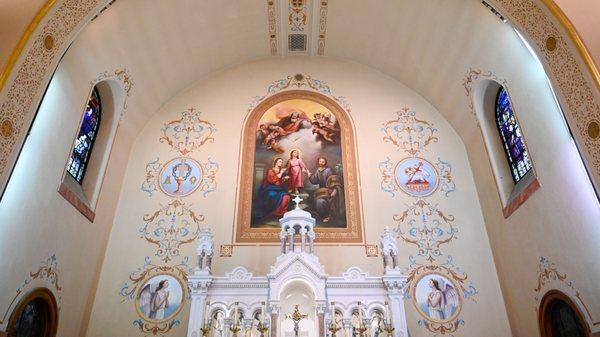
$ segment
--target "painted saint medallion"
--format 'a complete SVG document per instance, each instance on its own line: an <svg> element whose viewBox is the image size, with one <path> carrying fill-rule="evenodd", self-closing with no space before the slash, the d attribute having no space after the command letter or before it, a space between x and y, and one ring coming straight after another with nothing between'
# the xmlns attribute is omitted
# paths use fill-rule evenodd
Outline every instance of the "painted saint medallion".
<svg viewBox="0 0 600 337"><path fill-rule="evenodd" d="M144 320L152 322L161 322L169 320L177 314L182 307L184 296L184 292L182 284L177 278L169 274L159 274L148 279L142 287L137 296L136 303L137 311Z"/></svg>
<svg viewBox="0 0 600 337"><path fill-rule="evenodd" d="M451 280L445 276L434 273L423 275L416 283L413 292L413 300L416 307L420 314L430 321L441 323L445 323L454 320L459 314L461 306L461 299L458 290Z"/></svg>
<svg viewBox="0 0 600 337"><path fill-rule="evenodd" d="M181 157L169 161L162 169L159 178L159 184L162 191L168 195L174 197L184 197L194 192L199 187L203 177L203 172L200 164L191 158Z"/></svg>
<svg viewBox="0 0 600 337"><path fill-rule="evenodd" d="M416 197L422 197L430 195L436 190L439 180L438 174L435 168L431 163L424 159L416 157L413 157L402 160L396 167L395 174L396 181L401 190L410 195Z"/></svg>

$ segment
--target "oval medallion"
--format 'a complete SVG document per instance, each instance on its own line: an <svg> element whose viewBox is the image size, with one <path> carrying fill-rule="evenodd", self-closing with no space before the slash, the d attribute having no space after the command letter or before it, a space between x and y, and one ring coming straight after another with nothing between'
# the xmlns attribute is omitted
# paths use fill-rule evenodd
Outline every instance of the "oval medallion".
<svg viewBox="0 0 600 337"><path fill-rule="evenodd" d="M159 185L162 191L168 195L174 197L184 197L194 192L198 188L203 177L203 172L200 164L193 159L184 157L179 157L168 162L162 169L159 176Z"/></svg>
<svg viewBox="0 0 600 337"><path fill-rule="evenodd" d="M437 189L439 179L437 171L433 165L428 161L422 158L414 157L401 160L396 167L395 174L396 182L402 191L414 197L424 197L430 195Z"/></svg>

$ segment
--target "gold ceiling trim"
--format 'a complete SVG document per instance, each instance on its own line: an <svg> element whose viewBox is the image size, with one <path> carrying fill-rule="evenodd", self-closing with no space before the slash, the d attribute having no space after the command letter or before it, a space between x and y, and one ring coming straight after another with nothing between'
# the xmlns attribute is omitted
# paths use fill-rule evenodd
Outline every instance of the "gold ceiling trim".
<svg viewBox="0 0 600 337"><path fill-rule="evenodd" d="M27 27L11 54L7 62L3 68L0 74L0 93L5 85L7 80L15 65L17 61L20 57L31 36L45 17L48 12L52 9L56 2L56 0L47 0L36 14Z"/></svg>
<svg viewBox="0 0 600 337"><path fill-rule="evenodd" d="M571 21L566 15L562 9L558 6L554 0L540 0L556 19L565 30L570 39L571 39L587 67L598 90L600 90L600 71L579 33ZM55 4L57 0L47 0L33 18L24 32L11 54L0 75L0 92L3 90L7 80L15 65L31 36L38 26Z"/></svg>
<svg viewBox="0 0 600 337"><path fill-rule="evenodd" d="M598 90L600 91L600 72L592 56L580 35L571 21L566 15L562 9L558 6L554 0L541 0L541 1L557 20L564 29L574 44L587 67Z"/></svg>

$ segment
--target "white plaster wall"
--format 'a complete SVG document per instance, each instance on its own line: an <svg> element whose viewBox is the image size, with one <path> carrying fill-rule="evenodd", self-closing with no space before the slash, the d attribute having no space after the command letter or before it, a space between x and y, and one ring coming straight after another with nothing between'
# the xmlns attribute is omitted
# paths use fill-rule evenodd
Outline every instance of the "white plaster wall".
<svg viewBox="0 0 600 337"><path fill-rule="evenodd" d="M416 109L419 117L433 123L438 130L439 142L431 145L423 155L431 161L441 158L452 163L457 190L446 199L437 194L429 200L440 205L446 213L455 215L459 236L455 242L443 247L444 253L453 256L456 262L469 276L479 291L477 304L466 301L460 317L466 322L459 332L465 336L510 336L506 313L465 148L459 137L431 104L404 85L368 68L349 62L323 58L290 58L265 60L234 67L200 81L165 105L147 124L136 140L128 164L87 336L98 336L134 334L137 329L132 323L137 317L133 301L123 301L119 291L132 272L143 265L144 258L149 255L155 264L161 261L153 255L157 248L140 237L138 230L143 224L142 216L156 210L170 199L165 194L157 193L150 197L140 189L145 176L145 165L159 157L162 163L178 155L165 144L159 143L160 129L164 123L179 118L180 112L192 107L204 112L202 117L216 125L215 142L204 146L191 156L200 161L210 158L219 163L218 189L204 198L199 191L183 200L206 217L205 223L213 229L217 246L231 243L237 194L236 189L240 140L243 121L253 97L265 94L269 83L300 72L329 83L335 94L345 96L352 109L351 115L355 124L366 242L375 245L385 225L393 225L392 216L402 211L411 200L400 193L394 198L380 189L381 175L377 165L388 156L398 159L404 157L392 145L383 142L382 124L396 117L395 112L404 107ZM382 273L381 258L367 258L363 246L319 246L316 251L329 274L338 274L354 265L374 274ZM215 273L220 275L242 264L257 275L266 273L280 249L276 246L261 247L235 247L232 258L215 257L214 263ZM431 334L416 324L419 317L411 302L406 302L412 336L425 336ZM401 265L407 268L409 255L416 255L416 247L401 243ZM187 308L176 317L183 323L173 328L172 336L183 336L186 330ZM182 256L188 256L193 260L194 244L182 246ZM175 259L168 264L177 264L180 260ZM483 309L487 315L480 314Z"/></svg>
<svg viewBox="0 0 600 337"><path fill-rule="evenodd" d="M113 217L125 165L131 142L127 135L119 133L116 138L95 210L95 221L91 223L57 192L72 146L91 87L90 81L98 75L93 66L84 71L72 62L66 62L58 68L42 103L0 205L0 253L3 257L0 262L0 320L6 311L6 320L0 325L0 329L4 330L13 307L8 308L18 289L31 272L36 272L41 262L52 254L56 255L58 267L58 284L62 289L62 305L59 315L58 336L78 336L85 330L86 314L92 302ZM35 286L44 286L54 290L50 283L36 281ZM13 304L34 287L30 285L23 288L23 292ZM108 124L100 127L109 128Z"/></svg>

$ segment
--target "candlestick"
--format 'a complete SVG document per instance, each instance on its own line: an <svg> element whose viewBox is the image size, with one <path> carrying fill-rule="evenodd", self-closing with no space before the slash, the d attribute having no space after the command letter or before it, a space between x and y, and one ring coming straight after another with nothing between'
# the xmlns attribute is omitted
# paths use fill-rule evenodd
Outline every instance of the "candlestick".
<svg viewBox="0 0 600 337"><path fill-rule="evenodd" d="M210 331L210 325L207 323L205 323L203 327L201 329L202 336L204 337L208 336L208 335Z"/></svg>
<svg viewBox="0 0 600 337"><path fill-rule="evenodd" d="M235 323L230 327L230 331L232 332L232 337L237 337L237 333L241 330L238 324L236 323Z"/></svg>
<svg viewBox="0 0 600 337"><path fill-rule="evenodd" d="M395 330L390 321L384 325L384 329L387 333L388 336L392 336L393 331Z"/></svg>
<svg viewBox="0 0 600 337"><path fill-rule="evenodd" d="M389 322L387 323L391 323L391 311L390 307L389 302L386 301L385 303L386 307L386 320Z"/></svg>
<svg viewBox="0 0 600 337"><path fill-rule="evenodd" d="M238 321L238 306L239 302L235 302L234 309L234 319L233 324L236 325L237 325Z"/></svg>
<svg viewBox="0 0 600 337"><path fill-rule="evenodd" d="M206 304L204 314L204 324L206 325L208 321L209 311L210 306L210 302L207 301Z"/></svg>
<svg viewBox="0 0 600 337"><path fill-rule="evenodd" d="M358 305L359 321L362 326L362 320L363 322L362 316L361 303L359 300Z"/></svg>
<svg viewBox="0 0 600 337"><path fill-rule="evenodd" d="M332 319L335 317L335 312L334 303L333 300L330 304L330 312Z"/></svg>
<svg viewBox="0 0 600 337"><path fill-rule="evenodd" d="M260 322L263 323L264 323L265 307L265 303L263 300L262 305L261 311Z"/></svg>
<svg viewBox="0 0 600 337"><path fill-rule="evenodd" d="M336 334L341 328L337 325L333 319L329 325L328 330L330 331L331 335L331 337L336 337Z"/></svg>
<svg viewBox="0 0 600 337"><path fill-rule="evenodd" d="M262 322L258 324L257 329L260 333L260 336L263 337L264 337L264 333L268 331L268 326Z"/></svg>

